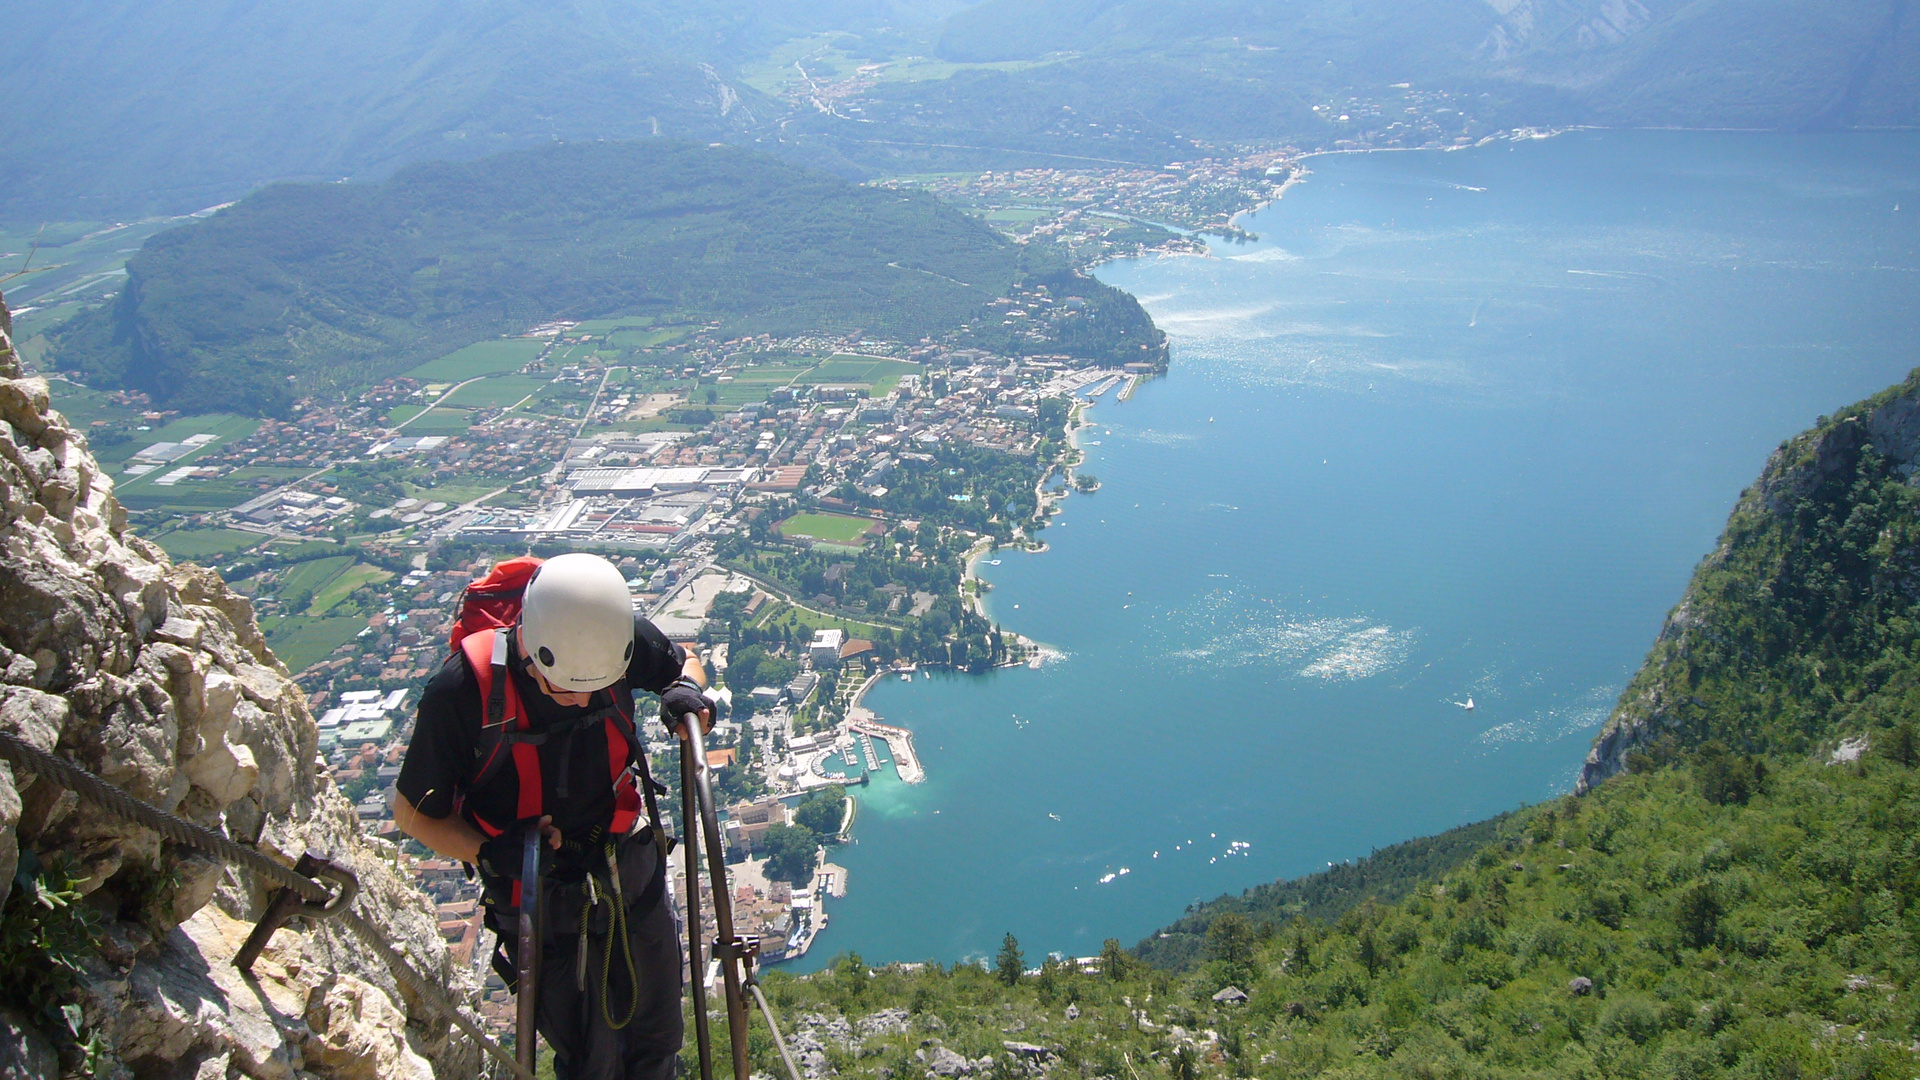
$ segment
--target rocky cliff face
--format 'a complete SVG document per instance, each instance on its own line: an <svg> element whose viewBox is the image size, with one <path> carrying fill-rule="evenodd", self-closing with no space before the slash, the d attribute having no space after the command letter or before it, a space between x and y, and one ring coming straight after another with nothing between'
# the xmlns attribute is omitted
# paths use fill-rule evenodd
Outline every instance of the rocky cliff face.
<svg viewBox="0 0 1920 1080"><path fill-rule="evenodd" d="M416 969L463 996L473 985L451 967L430 906L392 872L392 847L362 837L350 808L315 761L317 729L302 696L267 647L246 601L205 568L173 564L164 552L129 532L109 481L80 436L50 404L47 383L20 374L4 302L0 307L0 728L95 773L135 796L291 862L309 847L353 868L363 885L356 907ZM422 1003L409 1001L381 960L340 928L281 929L247 980L230 962L263 907L267 891L248 876L91 806L47 780L0 764L0 900L12 886L22 850L74 859L102 928L82 979L83 1030L95 1037L94 1074L138 1078L430 1077L481 1073L480 1051ZM80 1048L40 1017L0 1014L0 1075L30 1077L76 1071Z"/></svg>
<svg viewBox="0 0 1920 1080"><path fill-rule="evenodd" d="M1895 476L1920 487L1920 370L1903 383L1784 443L1771 455L1759 480L1744 493L1730 516L1730 527L1699 567L1682 598L1666 620L1645 665L1629 685L1584 762L1575 790L1582 793L1625 768L1628 755L1681 726L1679 713L1690 704L1686 688L1694 676L1688 666L1710 644L1723 645L1738 638L1736 629L1721 625L1725 609L1706 600L1715 574L1729 567L1740 545L1775 523L1790 532L1797 508L1818 489L1837 481L1844 485L1866 447L1871 446ZM1889 581L1903 592L1920 593L1920 579ZM1775 584L1757 580L1755 589L1771 593ZM1881 570L1897 571L1897 560L1889 559Z"/></svg>

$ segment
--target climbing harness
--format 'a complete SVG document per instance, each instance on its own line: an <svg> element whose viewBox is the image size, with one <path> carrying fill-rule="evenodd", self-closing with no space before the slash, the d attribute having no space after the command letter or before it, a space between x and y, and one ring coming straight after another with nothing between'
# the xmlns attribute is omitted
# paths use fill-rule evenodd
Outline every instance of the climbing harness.
<svg viewBox="0 0 1920 1080"><path fill-rule="evenodd" d="M349 908L358 893L358 882L351 872L312 852L292 869L260 851L238 843L217 832L143 802L85 770L29 744L10 733L0 731L0 757L75 794L82 799L179 844L245 868L282 887L270 901L262 926L277 917L274 929L296 914L338 922L352 932L374 955L383 958L395 980L477 1042L482 1050L511 1069L522 1080L535 1080L532 1071L525 1068L437 985L416 973L395 948L370 923ZM273 930L256 929L234 961L246 973ZM337 888L329 889L306 872L331 880Z"/></svg>

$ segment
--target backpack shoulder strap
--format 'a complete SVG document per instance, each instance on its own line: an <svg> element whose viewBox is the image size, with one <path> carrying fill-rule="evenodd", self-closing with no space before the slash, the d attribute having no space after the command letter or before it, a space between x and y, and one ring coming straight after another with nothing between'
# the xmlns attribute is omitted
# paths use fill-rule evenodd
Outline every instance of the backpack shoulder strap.
<svg viewBox="0 0 1920 1080"><path fill-rule="evenodd" d="M475 676L482 705L482 722L478 733L481 765L468 785L469 790L478 789L488 782L511 757L516 768L519 790L516 814L521 819L540 816L542 803L542 780L537 745L512 737L529 726L510 672L511 632L490 628L473 631L462 639L459 646ZM492 836L501 829L470 814L477 825Z"/></svg>

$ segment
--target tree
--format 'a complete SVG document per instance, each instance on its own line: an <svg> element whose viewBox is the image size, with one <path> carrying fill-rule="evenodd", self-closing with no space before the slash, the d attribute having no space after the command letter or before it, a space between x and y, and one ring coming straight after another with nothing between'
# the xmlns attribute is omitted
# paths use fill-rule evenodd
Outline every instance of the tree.
<svg viewBox="0 0 1920 1080"><path fill-rule="evenodd" d="M1381 957L1371 927L1361 932L1356 952L1356 959L1367 971L1369 978L1375 977L1381 964Z"/></svg>
<svg viewBox="0 0 1920 1080"><path fill-rule="evenodd" d="M1254 960L1258 942L1258 934L1250 920L1240 913L1229 912L1214 919L1207 929L1207 947L1210 958L1222 964L1225 981L1238 984L1251 981L1254 973Z"/></svg>
<svg viewBox="0 0 1920 1080"><path fill-rule="evenodd" d="M767 856L765 870L769 878L803 886L810 881L815 867L818 838L813 831L801 825L775 824L767 830L762 839Z"/></svg>
<svg viewBox="0 0 1920 1080"><path fill-rule="evenodd" d="M1131 959L1125 952L1117 939L1109 938L1103 942L1100 958L1100 971L1113 981L1121 981L1127 976Z"/></svg>
<svg viewBox="0 0 1920 1080"><path fill-rule="evenodd" d="M1915 728L1912 722L1903 720L1890 731L1885 739L1882 755L1902 767L1913 768L1920 763L1920 736L1916 736Z"/></svg>
<svg viewBox="0 0 1920 1080"><path fill-rule="evenodd" d="M797 824L810 830L818 836L831 839L837 838L844 812L846 797L844 787L833 785L818 792L801 803L795 810L794 819Z"/></svg>
<svg viewBox="0 0 1920 1080"><path fill-rule="evenodd" d="M1684 943L1693 948L1704 948L1716 939L1718 920L1724 910L1716 889L1710 881L1700 881L1683 893L1675 909L1675 922L1681 933Z"/></svg>
<svg viewBox="0 0 1920 1080"><path fill-rule="evenodd" d="M1749 755L1733 755L1718 741L1709 741L1702 744L1695 753L1697 778L1703 797L1716 805L1744 804L1760 790L1766 775L1765 765L1759 758Z"/></svg>
<svg viewBox="0 0 1920 1080"><path fill-rule="evenodd" d="M1023 955L1013 934L1009 931L1005 937L997 958L996 975L1003 984L1010 987L1017 985L1024 971Z"/></svg>

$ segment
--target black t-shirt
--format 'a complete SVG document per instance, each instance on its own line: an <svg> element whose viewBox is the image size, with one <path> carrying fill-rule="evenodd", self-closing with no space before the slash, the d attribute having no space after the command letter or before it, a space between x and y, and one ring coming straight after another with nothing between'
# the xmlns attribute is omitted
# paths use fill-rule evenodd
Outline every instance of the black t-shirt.
<svg viewBox="0 0 1920 1080"><path fill-rule="evenodd" d="M456 651L426 687L418 707L415 729L395 787L421 814L439 819L453 813L455 794L464 794L464 811L502 827L517 818L519 777L510 755L480 790L464 790L480 769L479 755L493 744L479 738L484 712L478 681L461 651ZM572 737L549 738L539 749L543 787L543 809L567 838L581 838L610 821L614 808L604 723L574 726ZM635 615L634 652L624 681L630 689L659 693L682 673L685 652L666 638L648 619ZM531 729L536 732L604 707L604 697L585 707L562 707L540 689L515 649L512 676ZM555 795L565 755L569 794L564 801Z"/></svg>

